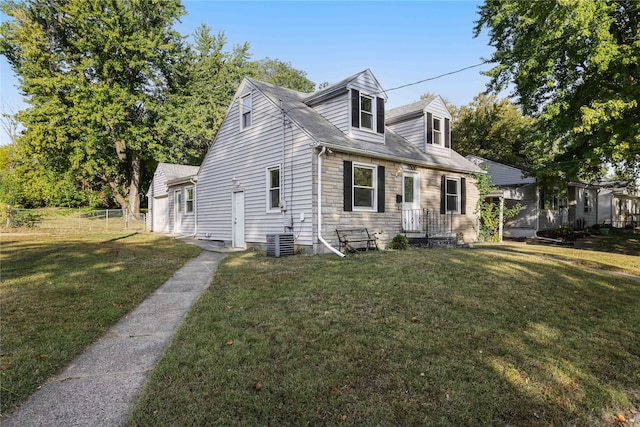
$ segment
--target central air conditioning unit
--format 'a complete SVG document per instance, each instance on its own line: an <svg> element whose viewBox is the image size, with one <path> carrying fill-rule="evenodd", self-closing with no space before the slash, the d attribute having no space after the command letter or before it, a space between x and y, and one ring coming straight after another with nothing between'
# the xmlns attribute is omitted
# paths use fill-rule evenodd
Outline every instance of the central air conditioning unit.
<svg viewBox="0 0 640 427"><path fill-rule="evenodd" d="M293 234L289 233L282 233L278 234L266 234L267 246L267 256L277 257L286 256L290 256L294 255L294 239Z"/></svg>

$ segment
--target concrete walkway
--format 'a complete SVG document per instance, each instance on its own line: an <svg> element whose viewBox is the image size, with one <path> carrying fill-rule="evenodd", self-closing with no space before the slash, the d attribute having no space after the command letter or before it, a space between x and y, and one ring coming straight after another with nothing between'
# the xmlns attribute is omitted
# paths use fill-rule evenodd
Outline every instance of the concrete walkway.
<svg viewBox="0 0 640 427"><path fill-rule="evenodd" d="M75 360L59 375L52 378L44 385L21 407L10 417L0 423L1 427L20 426L92 426L114 427L123 425L147 378L164 352L176 328L195 301L208 286L219 262L225 256L191 238L188 243L196 244L206 249L196 258L188 262L139 306L112 328L109 332Z"/></svg>

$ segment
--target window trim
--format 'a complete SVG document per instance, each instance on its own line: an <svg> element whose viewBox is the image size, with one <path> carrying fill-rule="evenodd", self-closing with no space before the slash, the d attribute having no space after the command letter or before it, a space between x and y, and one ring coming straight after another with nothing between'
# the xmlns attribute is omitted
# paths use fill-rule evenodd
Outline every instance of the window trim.
<svg viewBox="0 0 640 427"><path fill-rule="evenodd" d="M432 115L432 127L431 125L432 133L432 144L441 147L445 147L444 140L444 131L443 127L444 123L444 118L438 116ZM437 131L435 126L436 120L439 124L439 128ZM439 137L436 139L436 135Z"/></svg>
<svg viewBox="0 0 640 427"><path fill-rule="evenodd" d="M377 108L376 104L375 97L370 96L360 93L359 100L359 129L371 132L375 132L376 128L376 114L377 116L376 108ZM370 116L371 127L363 126L363 117L366 115ZM369 100L370 104L371 111L367 111L363 109L363 100L365 99Z"/></svg>
<svg viewBox="0 0 640 427"><path fill-rule="evenodd" d="M185 187L184 192L184 213L189 215L193 215L195 211L195 191L194 186L187 186L189 187ZM189 193L191 190L191 199L189 199ZM189 202L191 202L191 209L189 209Z"/></svg>
<svg viewBox="0 0 640 427"><path fill-rule="evenodd" d="M448 214L454 213L455 214L461 214L461 177L447 176L445 178L445 187L444 191L445 203L445 213ZM456 209L449 209L449 196L454 194L448 192L448 181L456 181L456 191L455 195L456 199Z"/></svg>
<svg viewBox="0 0 640 427"><path fill-rule="evenodd" d="M239 116L240 124L240 131L251 128L253 124L253 106L252 93L250 92L241 96L240 99L239 108L240 112ZM249 99L249 110L245 112L245 100ZM248 117L248 125L245 124L245 117Z"/></svg>
<svg viewBox="0 0 640 427"><path fill-rule="evenodd" d="M590 191L586 188L583 193L583 213L586 214L590 214L592 211L592 204L591 200Z"/></svg>
<svg viewBox="0 0 640 427"><path fill-rule="evenodd" d="M353 162L351 173L351 183L352 209L353 211L372 212L376 212L378 208L378 165L359 162ZM355 169L357 168L368 169L372 171L372 187L356 186L355 181ZM356 206L355 192L356 188L366 188L372 190L372 206Z"/></svg>
<svg viewBox="0 0 640 427"><path fill-rule="evenodd" d="M265 175L266 177L266 213L281 213L282 197L281 191L282 187L282 169L280 164L272 166L268 167L267 166ZM271 187L271 171L278 170L279 183L278 187ZM278 206L274 208L271 204L271 191L278 190Z"/></svg>
<svg viewBox="0 0 640 427"><path fill-rule="evenodd" d="M364 93L357 89L353 88L350 91L350 100L351 104L350 109L351 128L370 133L381 135L385 134L384 118L385 116L385 99L377 96ZM362 118L365 114L370 116L371 127L364 127L362 124ZM363 99L368 99L371 104L371 111L362 110L362 103Z"/></svg>

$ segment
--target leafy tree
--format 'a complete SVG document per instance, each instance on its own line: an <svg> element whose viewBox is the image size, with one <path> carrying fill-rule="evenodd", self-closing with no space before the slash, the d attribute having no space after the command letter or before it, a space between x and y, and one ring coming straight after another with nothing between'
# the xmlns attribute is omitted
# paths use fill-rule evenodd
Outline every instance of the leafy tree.
<svg viewBox="0 0 640 427"><path fill-rule="evenodd" d="M160 114L159 132L169 141L161 148L155 160L187 164L199 164L212 141L224 117L237 88L244 75L255 75L255 66L249 62L249 44L237 45L230 51L225 50L226 38L222 32L212 36L210 27L203 25L194 33L194 44L181 58L175 74L179 79L179 83L167 91L166 100Z"/></svg>
<svg viewBox="0 0 640 427"><path fill-rule="evenodd" d="M535 114L540 118L537 122L541 137L538 147L543 154L537 163L538 170L552 171L556 177L573 180L601 176L607 162L633 172L636 177L640 175L640 53L639 35L640 3L632 0L521 1L517 0L488 0L479 8L479 17L474 30L476 37L484 28L488 30L490 45L496 49L490 61L497 65L486 74L492 78L488 88L499 91L514 83L514 93L526 114Z"/></svg>
<svg viewBox="0 0 640 427"><path fill-rule="evenodd" d="M139 194L144 163L152 158L163 142L155 128L158 107L165 89L175 84L173 75L175 60L183 50L181 38L171 27L184 12L178 0L28 0L20 3L9 1L2 4L2 12L13 19L0 25L0 53L5 55L19 79L21 89L31 107L17 115L25 130L18 145L22 157L38 164L36 171L42 185L64 181L61 190L63 194L83 181L93 188L100 182L108 185L117 203L135 213L139 212Z"/></svg>
<svg viewBox="0 0 640 427"><path fill-rule="evenodd" d="M293 68L290 63L286 63L276 59L265 58L256 63L257 69L257 78L272 84L306 93L313 92L315 87L314 83L306 78L306 72Z"/></svg>
<svg viewBox="0 0 640 427"><path fill-rule="evenodd" d="M497 100L495 95L488 96L480 93L469 105L458 108L452 126L454 150L463 155L475 155L503 163L521 166L531 166L533 161L531 147L533 131L534 119L523 116L520 110L507 99Z"/></svg>

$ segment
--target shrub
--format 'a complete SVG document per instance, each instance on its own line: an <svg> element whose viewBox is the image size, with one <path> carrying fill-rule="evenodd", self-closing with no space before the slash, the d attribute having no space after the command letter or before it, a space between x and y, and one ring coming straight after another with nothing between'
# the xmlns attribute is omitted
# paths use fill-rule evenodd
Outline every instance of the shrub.
<svg viewBox="0 0 640 427"><path fill-rule="evenodd" d="M397 234L391 241L389 244L389 248L391 249L402 250L406 250L408 247L408 242L407 238L403 235L399 234Z"/></svg>

